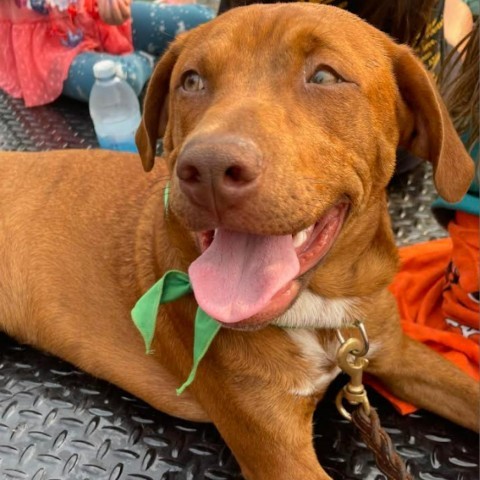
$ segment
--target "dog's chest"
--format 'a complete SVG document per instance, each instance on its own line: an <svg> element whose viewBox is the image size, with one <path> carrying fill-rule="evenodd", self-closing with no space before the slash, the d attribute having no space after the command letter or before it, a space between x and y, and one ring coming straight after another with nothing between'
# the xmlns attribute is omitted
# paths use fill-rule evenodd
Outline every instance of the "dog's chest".
<svg viewBox="0 0 480 480"><path fill-rule="evenodd" d="M308 396L321 394L325 392L329 385L341 371L336 364L335 356L338 345L335 341L329 342L320 342L318 337L314 330L304 329L287 329L286 331L289 337L298 348L298 353L304 362L305 367L297 375L296 380L296 384L291 393L298 396Z"/></svg>

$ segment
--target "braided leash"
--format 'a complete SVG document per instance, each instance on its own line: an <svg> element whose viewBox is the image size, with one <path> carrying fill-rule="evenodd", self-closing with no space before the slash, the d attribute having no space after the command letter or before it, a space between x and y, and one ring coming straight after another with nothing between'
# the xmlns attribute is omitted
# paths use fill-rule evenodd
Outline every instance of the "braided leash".
<svg viewBox="0 0 480 480"><path fill-rule="evenodd" d="M371 409L368 415L363 408L359 407L352 412L352 421L359 430L363 441L374 454L377 465L382 472L387 476L388 480L413 480L412 476L407 472L405 464L394 448L391 440L389 436L381 426L379 417L375 410Z"/></svg>
<svg viewBox="0 0 480 480"><path fill-rule="evenodd" d="M362 382L363 370L368 365L368 361L365 357L369 348L368 339L362 322L358 321L353 324L359 330L361 339L352 337L345 340L340 331L336 330L340 345L337 355L337 361L340 368L350 376L350 380L337 395L336 404L338 410L342 416L356 425L360 432L363 441L374 454L377 465L382 472L387 476L388 480L413 480L412 476L407 472L405 464L394 448L389 436L381 426L378 415L370 406L366 391ZM356 407L351 415L343 405L344 399Z"/></svg>

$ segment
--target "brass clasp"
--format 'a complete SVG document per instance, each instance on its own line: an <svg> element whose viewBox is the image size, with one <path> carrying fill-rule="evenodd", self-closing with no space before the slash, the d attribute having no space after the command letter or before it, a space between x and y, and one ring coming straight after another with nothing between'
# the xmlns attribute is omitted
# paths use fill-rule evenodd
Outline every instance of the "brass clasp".
<svg viewBox="0 0 480 480"><path fill-rule="evenodd" d="M363 372L364 368L368 365L368 360L364 357L368 352L369 347L368 340L364 326L361 321L357 321L353 324L360 332L361 339L352 337L345 339L339 330L336 331L340 344L337 354L337 362L341 370L350 376L350 380L348 384L343 387L337 395L336 400L336 405L339 412L346 420L351 420L351 416L342 403L345 398L351 405L361 405L368 415L370 412L370 406L366 391L362 382Z"/></svg>

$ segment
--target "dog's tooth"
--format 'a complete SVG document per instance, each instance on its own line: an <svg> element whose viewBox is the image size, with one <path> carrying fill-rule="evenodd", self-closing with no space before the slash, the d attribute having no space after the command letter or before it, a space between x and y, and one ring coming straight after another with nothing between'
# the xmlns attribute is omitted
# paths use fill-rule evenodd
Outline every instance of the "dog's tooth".
<svg viewBox="0 0 480 480"><path fill-rule="evenodd" d="M307 241L314 229L315 225L311 225L311 226L299 232L295 235L293 237L293 242L294 248L298 248L300 247Z"/></svg>
<svg viewBox="0 0 480 480"><path fill-rule="evenodd" d="M294 248L298 248L302 246L304 244L308 237L306 230L302 230L302 231L293 236L293 242Z"/></svg>

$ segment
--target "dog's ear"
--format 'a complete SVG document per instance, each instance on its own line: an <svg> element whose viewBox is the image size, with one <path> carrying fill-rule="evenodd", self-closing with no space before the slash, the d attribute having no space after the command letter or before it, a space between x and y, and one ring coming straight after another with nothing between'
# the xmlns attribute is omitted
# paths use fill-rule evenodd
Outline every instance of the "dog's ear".
<svg viewBox="0 0 480 480"><path fill-rule="evenodd" d="M153 168L156 151L156 146L158 138L164 137L168 121L168 105L170 77L180 52L182 43L181 40L177 40L171 44L158 63L149 82L145 98L142 119L140 124L137 130L135 140L142 162L145 171L149 171Z"/></svg>
<svg viewBox="0 0 480 480"><path fill-rule="evenodd" d="M394 61L394 72L403 102L399 109L401 131L400 139L401 145L417 156L433 164L435 185L440 195L449 202L459 201L467 191L474 174L474 164L464 147L454 127L443 101L440 96L432 78L407 46L395 46Z"/></svg>

